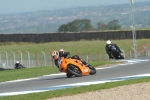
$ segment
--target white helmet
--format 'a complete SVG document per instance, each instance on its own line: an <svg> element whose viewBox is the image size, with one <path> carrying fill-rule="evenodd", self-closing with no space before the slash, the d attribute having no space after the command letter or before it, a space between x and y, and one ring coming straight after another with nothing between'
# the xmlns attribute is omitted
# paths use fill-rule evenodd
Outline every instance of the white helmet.
<svg viewBox="0 0 150 100"><path fill-rule="evenodd" d="M111 41L109 40L108 39L106 43L108 44L111 44Z"/></svg>
<svg viewBox="0 0 150 100"><path fill-rule="evenodd" d="M64 52L64 49L60 49L59 52Z"/></svg>
<svg viewBox="0 0 150 100"><path fill-rule="evenodd" d="M19 61L16 61L16 63L19 63Z"/></svg>

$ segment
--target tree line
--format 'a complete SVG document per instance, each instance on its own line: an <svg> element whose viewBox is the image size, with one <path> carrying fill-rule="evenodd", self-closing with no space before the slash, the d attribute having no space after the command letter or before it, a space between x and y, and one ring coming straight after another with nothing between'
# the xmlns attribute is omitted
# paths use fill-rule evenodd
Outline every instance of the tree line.
<svg viewBox="0 0 150 100"><path fill-rule="evenodd" d="M68 24L63 24L58 28L58 32L74 32L87 31L100 30L98 31L105 30L116 30L121 29L121 25L119 24L119 20L114 19L114 20L109 21L107 24L103 22L101 22L101 21L97 23L97 27L96 29L93 27L90 19L78 19L74 20L70 22L66 23Z"/></svg>

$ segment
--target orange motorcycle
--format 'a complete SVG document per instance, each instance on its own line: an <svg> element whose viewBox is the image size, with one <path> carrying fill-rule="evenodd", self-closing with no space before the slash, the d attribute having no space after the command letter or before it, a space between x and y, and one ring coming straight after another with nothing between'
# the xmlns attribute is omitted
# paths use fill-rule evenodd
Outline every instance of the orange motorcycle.
<svg viewBox="0 0 150 100"><path fill-rule="evenodd" d="M92 75L96 74L96 69L94 67L90 66L90 68L84 65L81 61L76 59L68 58L61 57L58 61L59 67L59 69L61 72L65 72L67 77L69 78L73 76L79 77L87 75L90 75L88 74Z"/></svg>

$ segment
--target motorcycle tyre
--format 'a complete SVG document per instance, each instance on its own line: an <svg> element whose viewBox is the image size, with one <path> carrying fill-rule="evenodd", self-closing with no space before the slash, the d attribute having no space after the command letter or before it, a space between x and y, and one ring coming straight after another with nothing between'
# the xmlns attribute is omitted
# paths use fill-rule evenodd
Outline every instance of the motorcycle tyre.
<svg viewBox="0 0 150 100"><path fill-rule="evenodd" d="M118 57L118 54L112 54L113 58L117 59L115 60L124 59L124 58L120 53Z"/></svg>
<svg viewBox="0 0 150 100"><path fill-rule="evenodd" d="M67 72L71 74L76 76L77 77L81 77L82 75L82 73L78 67L71 65L69 66L68 67ZM71 69L76 68L77 68L79 72L80 73L77 73Z"/></svg>
<svg viewBox="0 0 150 100"><path fill-rule="evenodd" d="M69 73L66 74L67 78L69 78L73 76L72 74L67 74Z"/></svg>
<svg viewBox="0 0 150 100"><path fill-rule="evenodd" d="M88 74L92 75L96 74L96 69L93 67L94 68L90 68L90 73Z"/></svg>
<svg viewBox="0 0 150 100"><path fill-rule="evenodd" d="M120 59L124 59L124 56L120 55Z"/></svg>
<svg viewBox="0 0 150 100"><path fill-rule="evenodd" d="M115 57L116 61L118 59L124 59L124 58L121 54L120 57Z"/></svg>

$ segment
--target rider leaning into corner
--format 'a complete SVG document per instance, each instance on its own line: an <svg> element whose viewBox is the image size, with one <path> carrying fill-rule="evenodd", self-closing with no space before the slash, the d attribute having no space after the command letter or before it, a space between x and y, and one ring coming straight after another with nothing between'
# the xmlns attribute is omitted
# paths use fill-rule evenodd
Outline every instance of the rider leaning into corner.
<svg viewBox="0 0 150 100"><path fill-rule="evenodd" d="M59 58L59 53L56 51L52 51L51 55L54 61L55 65L59 68L59 66L58 61L60 57Z"/></svg>
<svg viewBox="0 0 150 100"><path fill-rule="evenodd" d="M66 57L64 58L69 57L70 57L70 58L79 60L86 66L90 68L91 66L91 65L87 63L87 62L83 60L77 55L72 56L71 58L70 53L71 52L65 52L64 49L60 49L59 52L59 56L62 57Z"/></svg>
<svg viewBox="0 0 150 100"><path fill-rule="evenodd" d="M111 55L112 53L112 46L114 46L118 51L118 52L122 54L121 50L120 49L117 45L118 44L114 44L110 42L112 41L108 40L107 39L105 48L107 55L108 53L109 59L113 59L113 56Z"/></svg>
<svg viewBox="0 0 150 100"><path fill-rule="evenodd" d="M16 61L15 66L14 64L15 69L26 68L18 61Z"/></svg>
<svg viewBox="0 0 150 100"><path fill-rule="evenodd" d="M84 65L90 68L91 66L92 68L92 66L81 59L80 58L78 55L75 55L71 57L70 54L70 52L64 52L63 48L62 50L61 48L59 52L55 51L53 51L51 55L54 60L56 66L59 68L58 61L60 57L69 58L80 60Z"/></svg>

